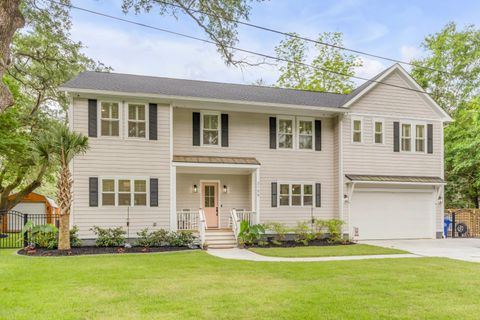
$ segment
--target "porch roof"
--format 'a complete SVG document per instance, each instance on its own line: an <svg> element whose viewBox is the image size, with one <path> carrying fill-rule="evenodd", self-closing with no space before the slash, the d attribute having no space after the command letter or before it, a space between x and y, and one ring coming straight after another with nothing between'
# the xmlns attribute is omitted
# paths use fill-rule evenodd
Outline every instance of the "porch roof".
<svg viewBox="0 0 480 320"><path fill-rule="evenodd" d="M252 165L260 165L260 162L256 158L250 157L230 157L208 156L201 156L179 155L173 155L173 162L194 163L218 164L229 164Z"/></svg>

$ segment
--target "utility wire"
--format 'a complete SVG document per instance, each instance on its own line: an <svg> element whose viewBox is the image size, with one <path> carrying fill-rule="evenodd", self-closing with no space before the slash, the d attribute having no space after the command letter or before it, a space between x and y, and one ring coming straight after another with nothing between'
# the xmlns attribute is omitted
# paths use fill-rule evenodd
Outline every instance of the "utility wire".
<svg viewBox="0 0 480 320"><path fill-rule="evenodd" d="M405 90L412 91L424 94L429 94L424 91L384 82L358 76L350 75L320 67L317 67L306 63L280 58L270 55L249 50L226 45L225 48L258 56L268 59L278 61L302 65L314 69L347 77L365 81L371 83L375 83L387 86L398 88ZM216 42L204 39L174 31L150 25L119 17L96 11L80 7L70 4L65 4L52 0L46 0L53 3L96 15L109 18L115 20L124 22L159 31L207 43L215 45L219 45Z"/></svg>
<svg viewBox="0 0 480 320"><path fill-rule="evenodd" d="M190 8L188 8L189 11L197 13L206 15L221 20L223 20L243 25L261 30L270 32L293 38L294 38L317 44L334 48L358 54L388 61L398 63L442 73L447 75L451 75L448 72L429 67L423 66L409 62L366 52L341 46L335 45L325 42L320 41L295 34L286 32L263 26L231 18L219 16L219 15L201 10ZM154 0L155 2L166 5L178 8L184 11L187 10L180 5L160 0Z"/></svg>

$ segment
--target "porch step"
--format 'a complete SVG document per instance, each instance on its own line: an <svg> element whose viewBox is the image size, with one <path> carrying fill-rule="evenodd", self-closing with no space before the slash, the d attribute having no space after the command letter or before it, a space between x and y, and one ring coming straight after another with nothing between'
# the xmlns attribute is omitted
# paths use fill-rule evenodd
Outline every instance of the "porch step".
<svg viewBox="0 0 480 320"><path fill-rule="evenodd" d="M211 230L206 230L205 235L205 240L209 248L213 248L217 249L224 248L231 248L236 247L237 243L233 231L230 229L209 229Z"/></svg>

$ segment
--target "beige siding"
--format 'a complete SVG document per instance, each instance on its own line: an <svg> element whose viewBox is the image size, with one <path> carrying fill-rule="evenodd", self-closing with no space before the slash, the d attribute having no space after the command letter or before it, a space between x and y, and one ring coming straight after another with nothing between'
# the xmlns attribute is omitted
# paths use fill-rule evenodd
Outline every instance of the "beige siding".
<svg viewBox="0 0 480 320"><path fill-rule="evenodd" d="M351 106L351 114L346 116L343 121L344 167L344 174L410 175L415 176L430 176L443 177L443 146L442 135L443 125L437 112L427 103L420 93L387 86L378 85ZM409 152L393 152L393 124L396 121L414 124L416 121L426 124L433 123L433 154ZM352 143L352 117L363 119L363 144ZM378 119L384 121L384 145L374 144L373 121ZM384 81L405 87L410 86L400 73L393 73ZM441 230L443 223L443 210L441 205L437 205L437 229ZM345 220L348 220L348 206L344 206Z"/></svg>
<svg viewBox="0 0 480 320"><path fill-rule="evenodd" d="M261 163L260 176L260 216L261 222L276 221L292 225L301 220L310 219L311 207L285 207L271 208L271 182L304 182L313 183L317 182L322 183L322 207L313 210L315 216L322 218L332 218L338 216L337 210L338 204L335 198L334 182L336 178L334 167L334 148L333 125L332 119L322 118L322 151L310 151L269 149L269 115L265 114L234 112L229 112L229 148L211 147L192 147L192 109L175 108L174 113L174 155L204 155L254 157Z"/></svg>
<svg viewBox="0 0 480 320"><path fill-rule="evenodd" d="M73 224L80 228L80 236L84 238L93 237L89 229L93 226L112 227L126 225L127 207L98 207L89 207L89 177L111 177L132 178L139 177L159 179L159 207L135 207L130 209L130 234L134 236L140 228L149 227L157 227L168 228L170 223L169 215L170 203L170 181L169 120L170 106L158 106L158 140L154 141L144 140L134 140L122 138L89 137L90 148L85 155L77 157L73 162L74 193L73 212ZM73 129L88 136L88 102L84 99L73 99ZM98 201L101 202L101 194Z"/></svg>
<svg viewBox="0 0 480 320"><path fill-rule="evenodd" d="M177 181L176 187L177 193L176 197L177 201L177 211L181 211L184 209L198 210L202 205L201 200L201 181L219 181L219 219L221 227L229 227L230 209L238 209L251 210L251 192L250 175L210 174L177 174ZM198 185L198 193L193 193L193 185ZM223 191L223 185L226 185L228 189L226 194Z"/></svg>

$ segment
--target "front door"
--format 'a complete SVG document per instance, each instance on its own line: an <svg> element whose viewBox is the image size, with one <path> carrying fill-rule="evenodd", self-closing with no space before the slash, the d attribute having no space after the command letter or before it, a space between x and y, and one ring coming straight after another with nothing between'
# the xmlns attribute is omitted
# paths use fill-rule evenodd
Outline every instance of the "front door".
<svg viewBox="0 0 480 320"><path fill-rule="evenodd" d="M205 215L207 227L210 228L218 228L218 183L204 183L202 188L203 202L203 207Z"/></svg>

